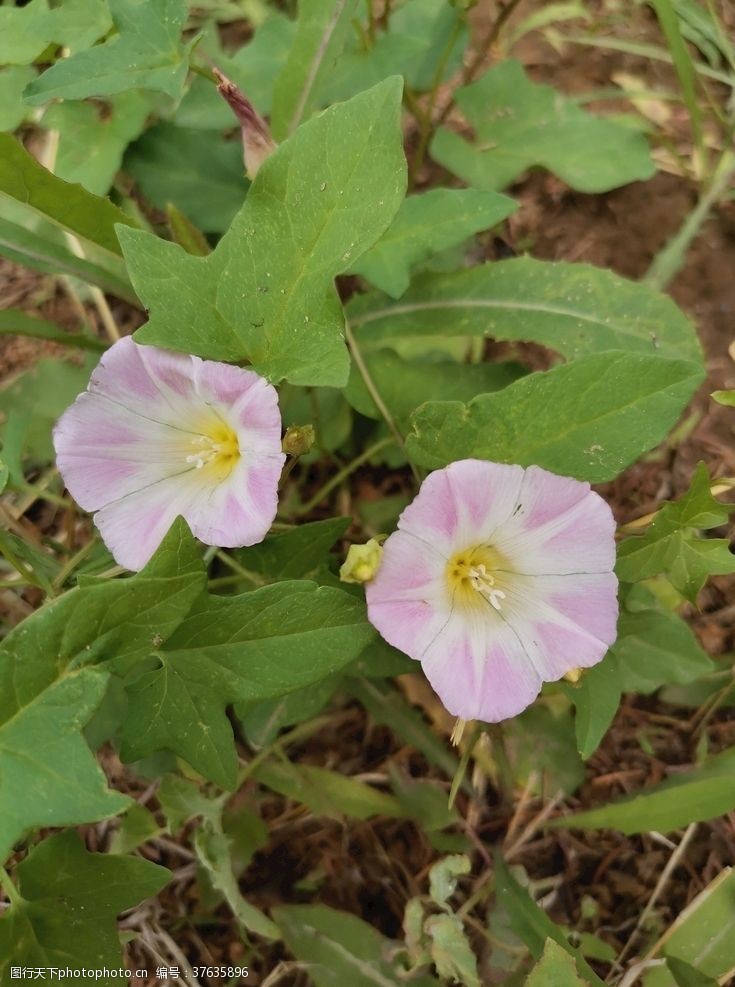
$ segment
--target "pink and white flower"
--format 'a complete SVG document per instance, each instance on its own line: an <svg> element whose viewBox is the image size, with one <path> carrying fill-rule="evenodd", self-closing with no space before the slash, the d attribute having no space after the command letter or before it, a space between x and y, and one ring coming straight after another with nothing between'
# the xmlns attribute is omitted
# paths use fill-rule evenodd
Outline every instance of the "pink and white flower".
<svg viewBox="0 0 735 987"><path fill-rule="evenodd" d="M366 588L369 619L388 642L422 664L427 677L449 712L461 718L497 722L519 713L537 697L543 682L556 680L573 669L597 664L615 640L618 609L613 516L607 504L585 483L532 466L528 468L463 459L429 475L413 502L402 512L397 531L386 540L380 568Z"/></svg>
<svg viewBox="0 0 735 987"><path fill-rule="evenodd" d="M275 388L253 371L135 343L129 336L115 343L103 356L84 391L64 413L53 430L57 464L68 490L84 510L91 511L104 541L118 563L133 570L141 569L154 553L176 516L183 515L195 536L211 546L237 547L255 544L264 538L276 514L278 484L285 457L281 450L281 420Z"/></svg>

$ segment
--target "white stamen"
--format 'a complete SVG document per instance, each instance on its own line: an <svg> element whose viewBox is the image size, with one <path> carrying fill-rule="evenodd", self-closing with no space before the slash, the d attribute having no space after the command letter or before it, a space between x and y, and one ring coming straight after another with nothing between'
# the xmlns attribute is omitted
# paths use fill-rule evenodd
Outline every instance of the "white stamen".
<svg viewBox="0 0 735 987"><path fill-rule="evenodd" d="M501 610L500 600L506 598L506 594L502 591L494 588L495 580L491 573L488 573L485 565L481 564L470 569L469 576L472 587L484 597L497 612Z"/></svg>
<svg viewBox="0 0 735 987"><path fill-rule="evenodd" d="M196 469L200 469L217 457L222 451L223 447L222 443L215 442L206 435L200 435L190 441L193 446L203 446L202 451L190 455L186 457L186 462L194 465Z"/></svg>

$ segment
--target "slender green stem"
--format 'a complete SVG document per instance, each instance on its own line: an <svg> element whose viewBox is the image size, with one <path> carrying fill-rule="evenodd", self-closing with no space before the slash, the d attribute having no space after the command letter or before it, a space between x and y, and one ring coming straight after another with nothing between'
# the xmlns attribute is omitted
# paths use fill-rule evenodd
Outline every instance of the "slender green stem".
<svg viewBox="0 0 735 987"><path fill-rule="evenodd" d="M347 464L318 490L316 494L308 501L297 509L296 513L300 516L307 515L327 497L329 493L338 486L363 464L383 449L395 443L394 437L385 437L372 445L357 457Z"/></svg>
<svg viewBox="0 0 735 987"><path fill-rule="evenodd" d="M667 49L661 46L646 43L630 42L619 39L572 34L564 34L560 32L553 35L555 41L617 51L673 65L673 60ZM735 87L735 74L728 74L700 62L694 62L694 66L698 74L715 80L733 88Z"/></svg>
<svg viewBox="0 0 735 987"><path fill-rule="evenodd" d="M26 562L18 558L12 550L6 545L0 548L0 553L18 574L21 578L21 581L26 581L28 584L45 591L43 584L37 579Z"/></svg>
<svg viewBox="0 0 735 987"><path fill-rule="evenodd" d="M57 590L61 588L66 580L74 571L78 566L90 553L97 544L95 538L90 538L69 560L62 568L54 579L53 584L54 589Z"/></svg>
<svg viewBox="0 0 735 987"><path fill-rule="evenodd" d="M466 772L471 757L482 732L482 725L478 723L475 726L461 757L458 767L454 775L451 786L448 803L450 810L453 806L458 792Z"/></svg>
<svg viewBox="0 0 735 987"><path fill-rule="evenodd" d="M474 79L476 74L483 64L493 45L498 38L503 27L521 1L522 0L508 0L507 4L500 9L497 16L486 33L477 46L473 57L463 70L458 89L465 86ZM437 127L445 120L454 105L456 90L442 111L435 125Z"/></svg>
<svg viewBox="0 0 735 987"><path fill-rule="evenodd" d="M11 904L19 904L22 900L22 898L12 881L6 870L2 867L0 867L0 886L5 892Z"/></svg>
<svg viewBox="0 0 735 987"><path fill-rule="evenodd" d="M190 61L189 67L192 72L205 78L217 85L218 81L211 68L208 66Z"/></svg>
<svg viewBox="0 0 735 987"><path fill-rule="evenodd" d="M242 566L231 556L221 550L217 550L215 556L242 579L246 579L254 583L258 586L264 586L267 582L261 574L248 569Z"/></svg>
<svg viewBox="0 0 735 987"><path fill-rule="evenodd" d="M728 188L735 171L735 153L728 148L722 155L711 180L701 196L695 208L691 211L678 231L657 255L643 279L644 283L658 290L663 290L677 273L684 263L686 252L713 208L724 194Z"/></svg>
<svg viewBox="0 0 735 987"><path fill-rule="evenodd" d="M241 584L247 577L242 574L233 574L235 575L214 578L208 581L208 588L212 590L218 589Z"/></svg>
<svg viewBox="0 0 735 987"><path fill-rule="evenodd" d="M373 380L356 339L350 326L346 322L345 329L345 334L348 345L356 366L373 401L400 448L405 452L405 445L404 438ZM412 461L408 458L409 464L417 484L421 483L421 476Z"/></svg>
<svg viewBox="0 0 735 987"><path fill-rule="evenodd" d="M333 720L335 714L326 714L314 718L298 725L280 736L270 744L267 745L249 761L241 766L235 791L239 790L260 764L277 752L283 756L283 749L290 744L309 737Z"/></svg>
<svg viewBox="0 0 735 987"><path fill-rule="evenodd" d="M449 59L456 43L464 27L464 20L458 16L451 31L441 55L438 60L432 81L432 86L429 94L428 103L424 116L424 121L421 127L419 143L412 159L410 171L412 180L415 181L423 163L429 143L436 129L432 122L439 88Z"/></svg>
<svg viewBox="0 0 735 987"><path fill-rule="evenodd" d="M706 173L707 148L705 144L701 110L697 93L697 78L692 59L681 32L678 15L671 0L652 0L652 4L669 50L688 112L695 148L695 160L703 171L695 170L699 174Z"/></svg>

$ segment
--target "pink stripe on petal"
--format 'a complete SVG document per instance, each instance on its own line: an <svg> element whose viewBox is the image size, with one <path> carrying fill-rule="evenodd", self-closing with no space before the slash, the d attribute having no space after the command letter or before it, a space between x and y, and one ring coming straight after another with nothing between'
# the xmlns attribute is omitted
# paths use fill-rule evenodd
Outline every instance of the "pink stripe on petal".
<svg viewBox="0 0 735 987"><path fill-rule="evenodd" d="M525 472L520 466L499 464L471 459L454 462L446 468L447 479L457 508L459 520L457 538L465 544L481 544L491 540L496 531L500 530L512 513L517 503Z"/></svg>
<svg viewBox="0 0 735 987"><path fill-rule="evenodd" d="M119 340L104 353L91 376L89 391L102 393L128 406L133 406L139 401L147 402L156 401L158 397L158 389L150 378L140 356L141 348L128 336Z"/></svg>
<svg viewBox="0 0 735 987"><path fill-rule="evenodd" d="M447 479L446 470L439 470L432 473L424 480L416 497L403 511L398 520L398 528L435 546L447 558L451 553L458 521L457 510Z"/></svg>
<svg viewBox="0 0 735 987"><path fill-rule="evenodd" d="M617 579L612 573L581 576L551 577L532 577L514 580L509 586L502 614L523 645L538 673L546 681L554 681L573 668L594 665L603 657L615 639L618 606L616 596ZM564 610L554 604L562 597Z"/></svg>
<svg viewBox="0 0 735 987"><path fill-rule="evenodd" d="M196 488L191 484L168 479L109 504L95 514L94 521L99 529L103 540L118 564L135 571L141 569L152 557L176 517L187 514L192 500L197 494Z"/></svg>
<svg viewBox="0 0 735 987"><path fill-rule="evenodd" d="M252 391L260 392L263 399L267 392L271 400L276 398L274 389L261 377L253 371L222 363L195 359L193 370L193 381L197 393L206 400L228 406L234 405Z"/></svg>
<svg viewBox="0 0 735 987"><path fill-rule="evenodd" d="M366 585L367 602L410 600L425 600L439 606L448 606L450 602L445 576L446 563L442 556L431 546L407 532L399 530L391 535L384 543L380 566L374 579Z"/></svg>
<svg viewBox="0 0 735 987"><path fill-rule="evenodd" d="M548 582L547 598L549 606L560 614L567 620L583 628L596 638L611 647L617 637L617 625L619 608L617 597L618 580L613 572L579 576L551 577L537 577L537 582Z"/></svg>
<svg viewBox="0 0 735 987"><path fill-rule="evenodd" d="M615 562L615 521L609 506L594 491L589 491L579 500L573 503L562 512L535 527L531 527L521 511L507 522L498 533L494 545L508 557L515 571L532 575L584 573L598 573L612 570Z"/></svg>
<svg viewBox="0 0 735 987"><path fill-rule="evenodd" d="M581 502L590 491L590 484L572 478L555 474L536 466L531 466L525 472L519 498L521 507L516 516L516 521L526 529L535 529L553 520Z"/></svg>
<svg viewBox="0 0 735 987"><path fill-rule="evenodd" d="M609 649L607 645L572 625L564 626L554 622L539 622L534 627L534 636L538 641L543 663L543 676L546 681L554 681L559 679L570 670L577 668L585 668L593 666L603 659Z"/></svg>
<svg viewBox="0 0 735 987"><path fill-rule="evenodd" d="M368 596L368 616L370 621L388 643L399 649L412 658L419 660L447 621L448 615L440 613L435 607L423 600L381 601L373 601Z"/></svg>
<svg viewBox="0 0 735 987"><path fill-rule="evenodd" d="M282 459L248 464L247 459L243 459L230 475L214 488L204 487L184 515L196 537L207 544L223 547L242 547L258 543L265 537L275 517L277 509L277 487L281 469Z"/></svg>
<svg viewBox="0 0 735 987"><path fill-rule="evenodd" d="M241 444L244 450L268 455L281 452L281 430L282 426L277 394L274 388L262 378L258 378L256 382L252 383L232 407L231 420L240 437Z"/></svg>
<svg viewBox="0 0 735 987"><path fill-rule="evenodd" d="M542 682L519 642L511 632L500 624L470 624L457 614L425 655L422 664L428 679L449 712L466 720L473 719L495 722L517 715L533 702L540 690Z"/></svg>

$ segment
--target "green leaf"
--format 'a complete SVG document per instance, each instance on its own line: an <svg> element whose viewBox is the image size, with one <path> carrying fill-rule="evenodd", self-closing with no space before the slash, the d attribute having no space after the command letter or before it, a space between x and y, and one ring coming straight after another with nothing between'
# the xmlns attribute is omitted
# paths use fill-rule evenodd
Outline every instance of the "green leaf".
<svg viewBox="0 0 735 987"><path fill-rule="evenodd" d="M182 46L181 35L187 14L183 0L109 0L109 8L118 33L103 44L90 48L58 61L26 88L26 102L36 106L55 98L74 99L106 96L138 88L161 91L175 99L179 97L188 71L188 58L195 39Z"/></svg>
<svg viewBox="0 0 735 987"><path fill-rule="evenodd" d="M367 622L363 603L340 590L319 587L309 582L282 582L231 598L202 596L165 647L157 652L157 666L128 683L130 710L125 728L122 752L125 760L134 760L159 749L168 749L186 759L198 772L226 788L232 788L236 779L236 757L231 727L224 710L229 703L275 698L334 674L358 655L375 632Z"/></svg>
<svg viewBox="0 0 735 987"><path fill-rule="evenodd" d="M548 706L538 704L530 707L507 724L506 732L509 760L515 778L524 785L534 772L538 778L532 790L540 794L545 791L561 791L567 795L573 793L584 780L584 766L576 748L572 716L566 711L555 712Z"/></svg>
<svg viewBox="0 0 735 987"><path fill-rule="evenodd" d="M114 832L110 842L110 854L124 854L129 853L148 841L164 832L151 812L141 805L135 803L121 816L119 828Z"/></svg>
<svg viewBox="0 0 735 987"><path fill-rule="evenodd" d="M712 398L720 404L729 407L735 407L735 390L719 390L712 393Z"/></svg>
<svg viewBox="0 0 735 987"><path fill-rule="evenodd" d="M313 578L326 561L330 549L343 535L352 522L350 517L339 517L303 524L286 531L271 533L260 543L233 553L239 564L265 582Z"/></svg>
<svg viewBox="0 0 735 987"><path fill-rule="evenodd" d="M80 332L67 332L57 325L42 319L29 316L21 310L9 308L0 311L0 335L13 334L32 338L50 340L61 345L91 350L98 353L104 352L107 346L103 341L96 337ZM54 366L58 366L58 362L54 361Z"/></svg>
<svg viewBox="0 0 735 987"><path fill-rule="evenodd" d="M169 881L171 874L164 868L139 858L87 852L79 836L75 832L67 831L53 835L33 848L27 858L19 864L16 871L20 898L0 915L0 977L3 982L11 980L11 966L58 968L117 969L123 964L116 918L119 913L158 893ZM119 978L101 976L94 981L106 987L121 983Z"/></svg>
<svg viewBox="0 0 735 987"><path fill-rule="evenodd" d="M52 39L49 33L49 10L47 0L33 0L24 7L12 7L4 5L0 9L0 62L4 64L24 66L34 61L48 45Z"/></svg>
<svg viewBox="0 0 735 987"><path fill-rule="evenodd" d="M720 503L710 494L710 480L706 465L699 463L689 490L679 501L665 503L643 536L627 538L619 547L617 571L620 578L627 581L641 580L665 572L673 585L694 604L698 593L710 575L735 573L735 555L731 554L727 539L702 538L697 534L697 530L713 528L726 523L733 509L732 505Z"/></svg>
<svg viewBox="0 0 735 987"><path fill-rule="evenodd" d="M318 715L332 697L342 678L338 675L326 678L310 686L305 687L278 698L259 702L238 704L235 709L248 742L252 747L261 748L275 740L279 732L286 727L301 723Z"/></svg>
<svg viewBox="0 0 735 987"><path fill-rule="evenodd" d="M264 117L270 114L274 81L284 64L292 43L295 31L295 23L274 10L266 21L258 26L253 38L230 57L220 47L217 30L206 32L198 50L206 53L215 65L245 93L250 101ZM197 75L192 81L190 86L172 118L179 127L213 130L222 130L233 127L233 113L210 80Z"/></svg>
<svg viewBox="0 0 735 987"><path fill-rule="evenodd" d="M411 412L440 393L447 400L470 400L479 394L498 391L526 374L524 368L516 363L487 363L467 364L449 360L408 360L389 349L369 350L363 351L363 358L376 389L400 426L407 427ZM353 364L344 396L359 413L376 420L382 420L382 415L375 404L358 369Z"/></svg>
<svg viewBox="0 0 735 987"><path fill-rule="evenodd" d="M357 30L348 38L343 54L333 67L325 85L324 96L327 101L347 98L392 74L401 74L410 88L415 91L425 91L431 89L436 79L441 82L460 68L468 37L465 14L460 4L448 4L443 0L407 0L392 8L387 28L378 32L374 42L368 47Z"/></svg>
<svg viewBox="0 0 735 987"><path fill-rule="evenodd" d="M405 810L396 798L355 779L317 766L270 760L258 766L253 775L259 782L289 798L306 805L314 814L340 818L344 815L360 819L369 819L379 815L400 818L407 816Z"/></svg>
<svg viewBox="0 0 735 987"><path fill-rule="evenodd" d="M570 360L611 350L701 362L701 350L693 325L669 298L648 288L586 264L553 263L525 257L502 261L445 274L430 273L420 276L398 302L376 293L356 297L348 306L348 317L361 342L367 343L412 337L487 336L499 340L537 341Z"/></svg>
<svg viewBox="0 0 735 987"><path fill-rule="evenodd" d="M241 141L226 141L218 135L209 134L204 140L201 131L183 128L167 122L161 122L147 131L129 150L125 159L124 170L135 179L143 193L153 204L162 209L170 202L180 209L204 232L221 233L227 229L244 202L248 187L244 172Z"/></svg>
<svg viewBox="0 0 735 987"><path fill-rule="evenodd" d="M407 702L402 693L389 683L376 680L351 678L348 683L349 690L361 703L376 723L386 725L407 744L419 750L429 762L442 770L447 777L453 778L459 766L458 759L429 727L423 714ZM400 674L406 669L398 668L395 674ZM392 673L387 669L386 674Z"/></svg>
<svg viewBox="0 0 735 987"><path fill-rule="evenodd" d="M427 402L412 415L413 432L407 437L407 449L414 462L432 469L459 459L477 458L526 466L534 464L558 473L597 483L613 479L627 466L665 438L703 377L697 364L634 354L612 352L582 359L522 378L498 393L480 395L467 404L445 401ZM552 407L553 415L540 412Z"/></svg>
<svg viewBox="0 0 735 987"><path fill-rule="evenodd" d="M556 819L550 825L554 827L590 829L609 828L619 830L627 835L652 830L665 833L685 826L692 822L705 821L732 811L735 806L735 776L732 749L714 757L692 771L675 775L663 783L636 795L587 811Z"/></svg>
<svg viewBox="0 0 735 987"><path fill-rule="evenodd" d="M54 452L51 439L52 426L62 412L86 386L95 360L89 356L82 365L58 359L44 358L0 391L0 410L8 420L13 416L23 424L23 451L34 464L45 464L53 460ZM8 423L3 426L3 435L7 439Z"/></svg>
<svg viewBox="0 0 735 987"><path fill-rule="evenodd" d="M584 987L584 982L579 978L573 957L556 942L550 938L546 940L543 954L526 981L526 987Z"/></svg>
<svg viewBox="0 0 735 987"><path fill-rule="evenodd" d="M63 0L63 3L53 8L50 15L52 40L73 54L91 46L99 39L106 35L112 26L110 7L107 0Z"/></svg>
<svg viewBox="0 0 735 987"><path fill-rule="evenodd" d="M269 939L280 939L280 932L276 924L269 919L257 908L246 901L239 888L233 869L230 842L225 834L205 824L196 831L194 839L194 846L198 859L205 869L214 889L223 895L238 922L244 929Z"/></svg>
<svg viewBox="0 0 735 987"><path fill-rule="evenodd" d="M0 192L30 206L62 227L118 255L120 251L114 225L135 226L134 221L107 199L98 197L77 185L72 185L58 178L37 162L13 136L0 133Z"/></svg>
<svg viewBox="0 0 735 987"><path fill-rule="evenodd" d="M64 102L51 105L42 116L41 127L59 132L59 142L54 173L64 181L80 184L90 192L101 196L107 193L120 166L126 146L141 133L152 107L151 100L141 93L129 91L113 98L103 105L89 102Z"/></svg>
<svg viewBox="0 0 735 987"><path fill-rule="evenodd" d="M396 765L389 765L389 773L393 792L403 807L405 813L417 821L428 834L437 835L451 835L438 832L458 823L457 810L449 807L446 787L437 781L416 779L404 774Z"/></svg>
<svg viewBox="0 0 735 987"><path fill-rule="evenodd" d="M104 581L70 591L34 613L7 635L0 650L0 802L4 807L0 822L0 861L5 859L16 841L31 827L69 825L106 818L124 809L130 800L107 789L105 777L80 734L104 695L110 667L125 669L150 653L157 639L166 640L201 591L203 573L198 551L184 523L177 522L150 563L138 574L126 580Z"/></svg>
<svg viewBox="0 0 735 987"><path fill-rule="evenodd" d="M598 665L584 671L581 680L574 685L564 684L564 691L576 706L575 729L577 748L582 758L587 759L597 750L618 709L622 690L620 669L616 652L612 650Z"/></svg>
<svg viewBox="0 0 735 987"><path fill-rule="evenodd" d="M468 189L435 189L423 194L409 196L398 211L393 222L381 239L354 264L350 273L362 275L376 287L394 298L400 297L409 286L411 269L442 250L458 244L475 233L494 227L514 212L518 205L513 200L497 193Z"/></svg>
<svg viewBox="0 0 735 987"><path fill-rule="evenodd" d="M53 593L52 583L60 568L60 563L51 555L36 547L29 541L16 535L12 532L0 529L0 552L11 564L21 576L27 579L47 593Z"/></svg>
<svg viewBox="0 0 735 987"><path fill-rule="evenodd" d="M718 875L677 917L662 939L661 949L671 973L665 967L648 970L643 977L644 987L707 987L709 980L722 984L729 982L735 963L735 873L731 867L725 867Z"/></svg>
<svg viewBox="0 0 735 987"><path fill-rule="evenodd" d="M136 335L137 340L224 360L250 359L257 371L275 382L285 377L296 384L344 386L348 372L348 354L341 335L343 317L332 280L380 236L396 212L405 188L405 168L400 127L400 80L392 79L344 104L335 106L302 127L263 164L237 218L209 257L192 257L178 247L146 233L120 230L132 281L152 315L149 322Z"/></svg>
<svg viewBox="0 0 735 987"><path fill-rule="evenodd" d="M440 977L467 987L481 987L477 969L477 961L465 934L461 921L456 915L445 914L430 916L426 921L424 927L430 941L429 945L431 957Z"/></svg>
<svg viewBox="0 0 735 987"><path fill-rule="evenodd" d="M49 9L47 0L33 0L23 7L3 6L0 10L0 63L14 65L26 65L36 60L53 41L73 52L86 48L107 32L111 24L110 16L106 0L68 0L53 9Z"/></svg>
<svg viewBox="0 0 735 987"><path fill-rule="evenodd" d="M71 275L129 302L134 305L138 305L137 297L131 287L123 262L117 255L106 254L106 265L79 258L67 247L56 241L57 229L49 223L45 224L51 236L35 232L15 223L0 218L0 255L31 269L54 275Z"/></svg>
<svg viewBox="0 0 735 987"><path fill-rule="evenodd" d="M283 935L287 947L300 963L308 964L309 976L317 987L406 987L405 974L390 962L389 958L397 945L384 937L370 925L356 916L318 904L281 906L273 909L273 916ZM439 987L439 982L427 974L410 979L411 987Z"/></svg>
<svg viewBox="0 0 735 987"><path fill-rule="evenodd" d="M271 119L273 133L276 140L281 140L290 134L309 116L317 101L321 87L342 50L358 0L336 0L332 3L325 3L321 0L299 0L296 36L285 64L275 81Z"/></svg>
<svg viewBox="0 0 735 987"><path fill-rule="evenodd" d="M619 619L617 640L611 650L617 661L621 690L649 694L664 685L676 684L685 685L711 673L716 667L699 643L691 628L681 617L657 604L655 597L644 587L636 587L634 593L629 593Z"/></svg>
<svg viewBox="0 0 735 987"><path fill-rule="evenodd" d="M488 71L480 80L456 92L457 104L475 132L473 144L446 128L440 128L431 144L432 157L470 185L481 189L503 189L531 166L541 166L553 172L578 191L592 193L604 192L631 182L651 178L656 171L645 138L637 131L587 113L551 87L531 83L519 62L509 58Z"/></svg>
<svg viewBox="0 0 735 987"><path fill-rule="evenodd" d="M700 972L684 961L673 956L667 957L666 964L673 978L676 987L718 987L718 981Z"/></svg>
<svg viewBox="0 0 735 987"><path fill-rule="evenodd" d="M29 110L21 101L21 96L26 85L34 78L36 73L34 67L21 65L6 65L0 71L0 131L13 131L23 122ZM1 7L0 12L0 31L3 14L11 11L16 8Z"/></svg>
<svg viewBox="0 0 735 987"><path fill-rule="evenodd" d="M436 904L443 907L447 904L448 900L455 892L459 877L471 873L471 861L466 855L452 855L440 860L431 867L429 872L430 890L430 896Z"/></svg>
<svg viewBox="0 0 735 987"><path fill-rule="evenodd" d="M165 209L168 225L173 241L185 249L187 253L197 256L206 256L211 252L211 248L205 236L189 219L186 215L173 204L168 202Z"/></svg>
<svg viewBox="0 0 735 987"><path fill-rule="evenodd" d="M198 785L194 782L174 774L165 774L157 791L157 797L166 818L170 831L175 835L191 818L200 817L216 826L221 818L223 805L228 796L224 793L216 797L211 797L203 794Z"/></svg>
<svg viewBox="0 0 735 987"><path fill-rule="evenodd" d="M603 983L586 961L579 950L570 945L563 932L533 900L517 881L500 855L495 854L496 874L496 893L501 904L508 911L512 929L523 941L535 959L540 959L543 954L547 940L551 939L573 958L578 972L592 987L604 987Z"/></svg>

